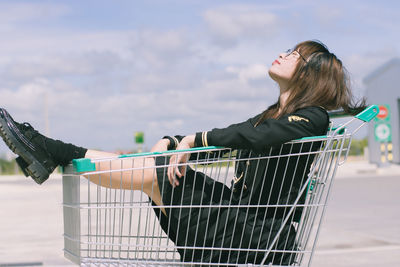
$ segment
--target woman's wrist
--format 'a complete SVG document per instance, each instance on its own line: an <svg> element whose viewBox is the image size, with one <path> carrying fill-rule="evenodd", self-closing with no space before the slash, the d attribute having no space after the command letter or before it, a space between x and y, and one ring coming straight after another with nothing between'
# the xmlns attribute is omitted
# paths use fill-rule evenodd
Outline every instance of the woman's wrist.
<svg viewBox="0 0 400 267"><path fill-rule="evenodd" d="M159 141L163 143L163 145L166 145L168 147L170 144L170 140L168 139L162 139Z"/></svg>
<svg viewBox="0 0 400 267"><path fill-rule="evenodd" d="M153 152L157 152L164 151L168 150L168 145L169 147L170 141L167 139L160 139L152 148L150 151Z"/></svg>
<svg viewBox="0 0 400 267"><path fill-rule="evenodd" d="M175 137L169 136L164 136L162 140L167 140L168 144L167 145L167 149L170 150L175 150L178 145L178 141Z"/></svg>
<svg viewBox="0 0 400 267"><path fill-rule="evenodd" d="M195 139L195 135L187 135L189 136L185 136L182 140L181 143L184 142L190 147L192 148L194 147Z"/></svg>

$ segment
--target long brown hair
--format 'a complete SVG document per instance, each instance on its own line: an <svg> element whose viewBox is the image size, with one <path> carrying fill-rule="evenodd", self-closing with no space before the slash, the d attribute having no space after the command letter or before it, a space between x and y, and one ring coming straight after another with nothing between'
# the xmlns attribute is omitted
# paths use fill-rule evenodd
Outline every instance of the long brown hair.
<svg viewBox="0 0 400 267"><path fill-rule="evenodd" d="M262 115L257 123L258 124L268 118L278 118L286 114L294 112L299 109L309 106L320 106L328 110L333 110L342 109L347 113L354 114L362 110L365 106L365 99L361 100L359 103L355 103L350 87L349 80L347 72L342 63L334 54L330 52L326 46L319 41L312 41L299 42L293 49L298 51L305 60L299 59L293 75L289 82L288 90L290 90L290 94L284 107L280 111L280 105L279 101L269 107Z"/></svg>

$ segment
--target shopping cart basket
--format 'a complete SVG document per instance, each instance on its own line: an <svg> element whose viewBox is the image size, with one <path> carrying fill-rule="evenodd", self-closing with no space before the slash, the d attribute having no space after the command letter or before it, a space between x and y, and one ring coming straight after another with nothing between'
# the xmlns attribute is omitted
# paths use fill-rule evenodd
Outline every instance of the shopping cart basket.
<svg viewBox="0 0 400 267"><path fill-rule="evenodd" d="M333 179L338 166L344 163L348 155L353 134L378 114L378 107L373 105L339 127L330 129L326 136L310 137L292 141L258 154L217 147L198 148L187 150L125 155L112 158L74 160L73 164L64 169L63 180L64 246L65 257L82 266L251 266L310 266ZM161 175L167 179L165 170L168 166L178 164L167 160L171 155L179 153L190 154L190 160L179 167L186 167L186 175L179 181L183 184L180 191L197 189L207 193L186 197L178 197L170 203L155 207L149 197L139 190L129 190L124 185L129 177L140 177L141 173L148 173L148 168L134 163L150 158L160 163L152 171L162 185ZM112 164L120 164L120 169L104 170ZM264 179L255 179L247 174L254 174ZM355 130L349 130L350 125L356 125ZM120 187L114 183L120 177Z"/></svg>

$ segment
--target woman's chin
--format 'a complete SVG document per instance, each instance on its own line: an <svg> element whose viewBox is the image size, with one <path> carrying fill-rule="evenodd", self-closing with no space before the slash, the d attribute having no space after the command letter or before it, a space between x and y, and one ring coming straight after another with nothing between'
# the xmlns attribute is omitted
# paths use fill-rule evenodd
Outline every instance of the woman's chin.
<svg viewBox="0 0 400 267"><path fill-rule="evenodd" d="M270 78L277 82L279 76L272 70L271 71L271 67L268 71L268 74Z"/></svg>

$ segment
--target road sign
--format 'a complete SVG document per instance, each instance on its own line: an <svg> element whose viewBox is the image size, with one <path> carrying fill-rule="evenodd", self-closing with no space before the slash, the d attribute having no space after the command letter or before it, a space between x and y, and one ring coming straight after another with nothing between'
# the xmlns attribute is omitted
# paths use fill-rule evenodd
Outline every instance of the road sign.
<svg viewBox="0 0 400 267"><path fill-rule="evenodd" d="M144 142L144 133L142 132L135 132L135 140L136 144L143 144Z"/></svg>
<svg viewBox="0 0 400 267"><path fill-rule="evenodd" d="M379 105L379 112L375 119L375 121L389 121L390 119L390 106L386 104L384 105Z"/></svg>
<svg viewBox="0 0 400 267"><path fill-rule="evenodd" d="M374 133L375 135L375 140L378 142L391 142L391 128L390 124L386 123L380 123L375 125Z"/></svg>

